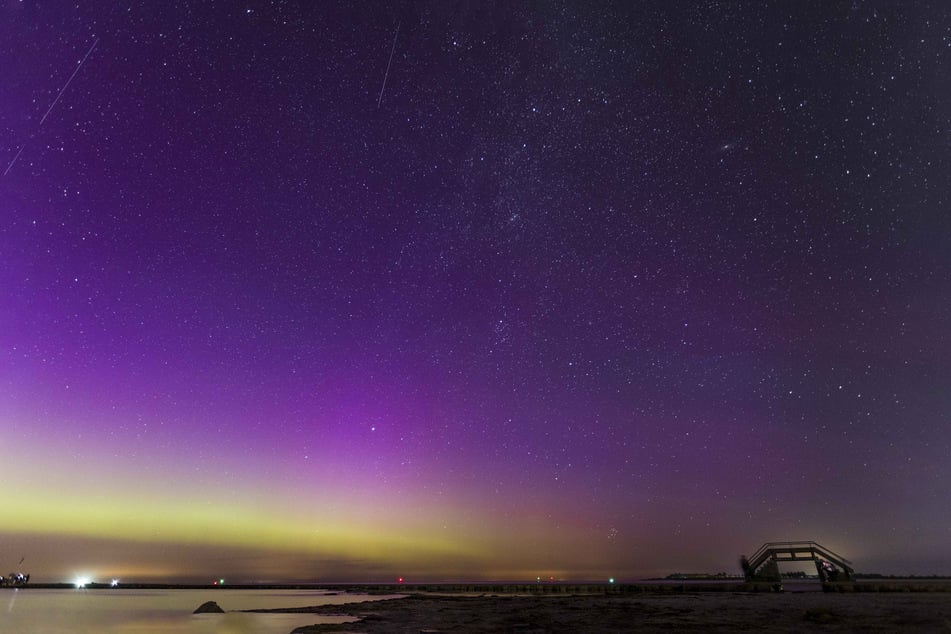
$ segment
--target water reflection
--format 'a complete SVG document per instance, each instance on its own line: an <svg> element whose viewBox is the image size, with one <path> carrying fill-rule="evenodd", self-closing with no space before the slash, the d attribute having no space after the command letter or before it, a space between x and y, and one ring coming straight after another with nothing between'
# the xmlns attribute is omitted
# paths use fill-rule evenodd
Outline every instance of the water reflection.
<svg viewBox="0 0 951 634"><path fill-rule="evenodd" d="M337 595L319 591L167 590L72 590L10 589L2 605L6 606L2 619L3 631L43 634L146 634L184 633L191 634L245 633L264 634L285 634L300 626L321 623L340 623L354 621L354 617L307 614L241 613L236 610L300 607L392 598L396 596ZM209 600L214 600L227 612L223 614L192 614L196 607Z"/></svg>

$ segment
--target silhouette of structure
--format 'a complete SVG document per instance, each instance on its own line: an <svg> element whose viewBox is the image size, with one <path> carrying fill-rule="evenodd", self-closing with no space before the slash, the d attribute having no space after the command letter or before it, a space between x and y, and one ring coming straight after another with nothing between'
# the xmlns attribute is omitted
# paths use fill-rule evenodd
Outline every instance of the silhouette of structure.
<svg viewBox="0 0 951 634"><path fill-rule="evenodd" d="M747 581L761 580L780 581L778 564L782 562L792 562L813 561L822 582L853 579L854 570L850 561L819 544L811 541L798 541L796 542L769 542L762 545L751 557L742 556L741 565Z"/></svg>

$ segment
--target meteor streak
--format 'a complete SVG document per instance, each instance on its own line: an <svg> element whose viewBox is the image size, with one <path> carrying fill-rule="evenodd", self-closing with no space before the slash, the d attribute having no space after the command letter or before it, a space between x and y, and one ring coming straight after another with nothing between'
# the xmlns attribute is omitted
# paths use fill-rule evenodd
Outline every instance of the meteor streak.
<svg viewBox="0 0 951 634"><path fill-rule="evenodd" d="M381 89L378 100L378 108L381 106L382 98L393 57L394 52L400 26L398 22L397 27L396 32L395 32L390 54Z"/></svg>
<svg viewBox="0 0 951 634"><path fill-rule="evenodd" d="M99 42L97 38L87 51L61 89L41 119L37 126L37 130L41 127L72 81ZM13 158L8 164L3 173L3 177L7 175L19 158L28 143L23 143Z"/></svg>
<svg viewBox="0 0 951 634"><path fill-rule="evenodd" d="M98 43L100 39L96 39L62 88L57 96L51 104L39 123L40 127L43 124L48 116L84 63Z"/></svg>

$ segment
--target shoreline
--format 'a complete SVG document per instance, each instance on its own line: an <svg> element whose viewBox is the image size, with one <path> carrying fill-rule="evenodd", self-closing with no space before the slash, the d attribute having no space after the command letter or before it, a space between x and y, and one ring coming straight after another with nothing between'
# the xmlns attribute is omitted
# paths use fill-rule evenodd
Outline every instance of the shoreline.
<svg viewBox="0 0 951 634"><path fill-rule="evenodd" d="M807 587L812 591L840 593L938 592L951 594L951 578L875 578L852 581L823 583L813 579L799 579L783 580L781 584L767 581L746 582L740 579L714 580L647 580L631 583L588 583L556 582L534 583L323 583L249 584L177 584L155 583L86 583L81 590L127 590L292 590L363 594L446 594L450 595L473 594L523 595L617 595L640 594L713 593L753 593L776 592L777 584L788 592ZM17 586L0 586L0 590L53 589L57 590L78 589L73 583L31 583Z"/></svg>
<svg viewBox="0 0 951 634"><path fill-rule="evenodd" d="M496 594L478 595L415 593L399 599L273 610L252 610L256 612L308 613L351 616L360 619L350 623L309 625L296 628L291 634L422 632L464 632L481 633L500 632L545 633L638 631L643 632L728 632L741 631L800 632L819 628L823 631L841 632L947 631L951 626L951 592L931 592L842 593L834 592L765 593L747 592L686 592L668 593L577 595L539 594L528 595Z"/></svg>

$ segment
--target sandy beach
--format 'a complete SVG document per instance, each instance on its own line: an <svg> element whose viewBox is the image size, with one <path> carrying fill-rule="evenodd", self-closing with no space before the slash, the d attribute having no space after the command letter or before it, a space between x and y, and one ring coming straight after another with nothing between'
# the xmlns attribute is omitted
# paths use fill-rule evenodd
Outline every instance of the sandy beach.
<svg viewBox="0 0 951 634"><path fill-rule="evenodd" d="M402 599L298 609L321 614L348 614L362 617L362 621L340 625L323 625L299 628L293 634L337 632L387 633L392 632L509 632L530 633L585 632L723 632L748 631L792 632L816 631L827 632L951 632L951 594L940 592L888 592L838 593L806 592L765 593L725 592L673 593L553 596L499 595L443 595L435 593L414 593Z"/></svg>

